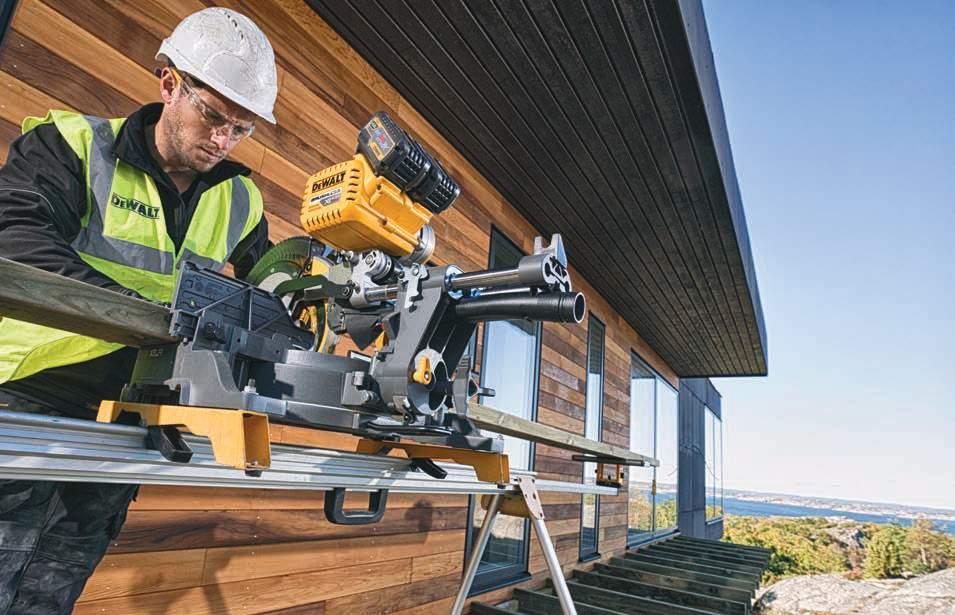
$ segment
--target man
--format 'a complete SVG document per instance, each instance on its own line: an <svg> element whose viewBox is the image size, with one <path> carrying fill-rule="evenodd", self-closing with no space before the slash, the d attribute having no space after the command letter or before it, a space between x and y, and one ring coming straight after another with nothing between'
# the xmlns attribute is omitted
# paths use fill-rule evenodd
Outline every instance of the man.
<svg viewBox="0 0 955 615"><path fill-rule="evenodd" d="M155 302L170 302L177 272L186 259L214 269L232 263L236 277L243 277L269 246L261 196L244 166L225 159L233 148L252 133L257 116L272 123L277 84L273 51L264 33L247 17L227 9L209 8L185 18L162 44L156 58L166 65L158 74L162 103L148 104L126 118L109 120L60 111L23 121L24 134L11 145L7 163L0 171L0 256ZM122 525L137 486L0 480L0 614L70 613L87 580ZM0 324L0 408L92 418L101 399L117 399L131 374L134 350L79 335L5 318Z"/></svg>

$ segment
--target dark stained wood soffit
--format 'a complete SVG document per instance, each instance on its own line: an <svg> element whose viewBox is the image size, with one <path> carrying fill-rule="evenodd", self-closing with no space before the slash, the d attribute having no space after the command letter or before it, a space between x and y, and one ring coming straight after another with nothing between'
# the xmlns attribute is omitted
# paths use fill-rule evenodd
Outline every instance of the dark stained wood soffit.
<svg viewBox="0 0 955 615"><path fill-rule="evenodd" d="M767 371L767 341L749 241L703 14L699 0L625 0L592 3L585 0L400 0L386 2L308 0L311 7L400 91L542 234L563 233L572 264L681 376L764 375Z"/></svg>

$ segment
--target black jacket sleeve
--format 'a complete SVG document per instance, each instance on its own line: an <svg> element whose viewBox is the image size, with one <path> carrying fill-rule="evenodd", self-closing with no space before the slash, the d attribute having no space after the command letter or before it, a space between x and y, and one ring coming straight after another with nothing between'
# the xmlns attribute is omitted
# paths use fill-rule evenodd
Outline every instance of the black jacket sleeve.
<svg viewBox="0 0 955 615"><path fill-rule="evenodd" d="M124 288L115 281L86 264L70 245L79 232L87 207L85 174L81 162L53 124L42 124L11 143L6 164L0 170L0 256L45 270L123 293Z"/></svg>
<svg viewBox="0 0 955 615"><path fill-rule="evenodd" d="M236 279L244 280L254 266L258 261L273 244L268 239L268 224L264 214L259 223L235 248L230 256L229 261L233 266L233 272Z"/></svg>

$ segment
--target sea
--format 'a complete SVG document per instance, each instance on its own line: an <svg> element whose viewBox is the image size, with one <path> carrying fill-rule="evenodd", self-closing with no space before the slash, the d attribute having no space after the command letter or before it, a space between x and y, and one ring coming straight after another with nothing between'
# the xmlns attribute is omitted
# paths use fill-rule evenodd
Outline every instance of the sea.
<svg viewBox="0 0 955 615"><path fill-rule="evenodd" d="M760 502L724 497L724 510L726 514L757 517L782 516L803 517L807 516L820 517L842 517L862 522L885 523L894 523L904 526L911 526L913 522L911 518L854 512L823 508L801 506L797 505ZM932 520L936 530L955 536L955 521L943 520Z"/></svg>

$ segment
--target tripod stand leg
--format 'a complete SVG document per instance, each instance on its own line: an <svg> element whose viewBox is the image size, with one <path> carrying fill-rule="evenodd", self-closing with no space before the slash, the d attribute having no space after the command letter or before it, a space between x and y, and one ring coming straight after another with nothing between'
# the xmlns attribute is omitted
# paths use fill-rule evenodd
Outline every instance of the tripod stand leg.
<svg viewBox="0 0 955 615"><path fill-rule="evenodd" d="M554 547L543 519L531 515L531 520L546 561L551 577L555 592L560 602L564 615L577 615L575 607Z"/></svg>
<svg viewBox="0 0 955 615"><path fill-rule="evenodd" d="M451 615L461 615L466 600L472 585L481 560L489 540L494 523L500 509L503 496L497 493L492 498L477 538L473 546L457 597L451 610Z"/></svg>

